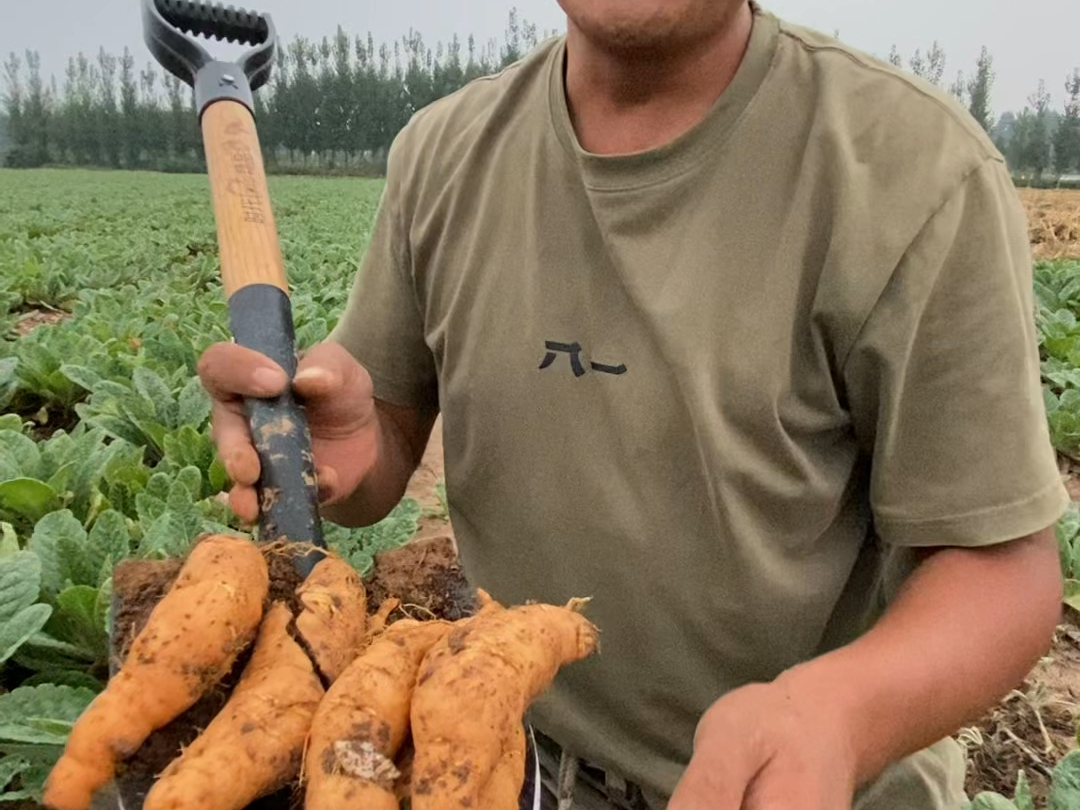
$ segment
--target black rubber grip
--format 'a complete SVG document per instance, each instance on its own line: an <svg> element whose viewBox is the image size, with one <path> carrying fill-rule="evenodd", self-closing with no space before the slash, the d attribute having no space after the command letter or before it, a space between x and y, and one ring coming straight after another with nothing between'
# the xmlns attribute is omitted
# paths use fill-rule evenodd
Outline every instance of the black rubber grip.
<svg viewBox="0 0 1080 810"><path fill-rule="evenodd" d="M154 0L157 10L166 21L185 32L253 46L263 44L269 36L269 28L261 13L218 4L198 3L188 0Z"/></svg>
<svg viewBox="0 0 1080 810"><path fill-rule="evenodd" d="M250 426L255 447L260 460L261 476L257 486L260 503L260 540L308 543L321 549L325 547L318 507L317 485L306 413L288 389L282 396L271 399L251 399L246 401ZM229 299L231 330L237 343L262 353L280 365L291 379L297 367L290 299L282 290L272 285L254 284L239 289ZM314 552L296 557L297 567L305 578L323 554Z"/></svg>

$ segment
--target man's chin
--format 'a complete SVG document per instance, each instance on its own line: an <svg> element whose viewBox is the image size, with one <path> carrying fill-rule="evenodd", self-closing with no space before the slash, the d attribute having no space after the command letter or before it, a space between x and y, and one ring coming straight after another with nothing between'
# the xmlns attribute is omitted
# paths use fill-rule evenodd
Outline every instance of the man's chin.
<svg viewBox="0 0 1080 810"><path fill-rule="evenodd" d="M591 2L579 0L565 0L562 4L572 26L578 29L593 46L609 52L630 56L646 57L682 52L712 37L725 21L707 19L702 9L682 0L671 2L660 0L632 0L628 2Z"/></svg>

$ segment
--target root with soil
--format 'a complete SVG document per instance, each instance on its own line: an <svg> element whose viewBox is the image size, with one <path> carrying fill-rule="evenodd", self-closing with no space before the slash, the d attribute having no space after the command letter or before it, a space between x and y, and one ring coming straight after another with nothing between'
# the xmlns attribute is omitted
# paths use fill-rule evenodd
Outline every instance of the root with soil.
<svg viewBox="0 0 1080 810"><path fill-rule="evenodd" d="M191 686L176 693L134 737L131 722L111 701L98 698L77 721L71 738L110 755L120 799L127 810L278 810L303 806L311 810L346 810L364 796L364 807L437 806L443 785L470 797L474 810L514 810L526 775L515 741L522 741L524 712L563 666L594 652L598 630L582 615L582 599L562 607L535 604L505 607L467 585L449 538L429 538L380 555L367 582L337 556L327 555L304 581L296 571L292 555L309 550L286 544L253 544L248 539L212 534L197 541L186 560L130 561L119 564L114 575L114 646L110 686L131 675L133 666L156 662L159 674L137 683L142 702L157 706L159 681L178 678ZM44 804L55 810L87 810L103 779L64 778L60 767L50 774ZM457 734L480 743L470 774L461 781L459 762L441 753L441 741ZM262 580L254 592L229 570L234 555L248 556ZM214 566L194 574L191 562L211 548L229 550ZM221 606L210 611L181 588L215 595ZM229 606L242 594L256 597L254 617ZM205 643L236 625L231 642L203 651ZM480 716L502 718L493 726L481 725ZM106 717L103 725L92 726L83 718ZM414 759L424 776L412 782ZM456 639L450 649L439 645L448 635Z"/></svg>

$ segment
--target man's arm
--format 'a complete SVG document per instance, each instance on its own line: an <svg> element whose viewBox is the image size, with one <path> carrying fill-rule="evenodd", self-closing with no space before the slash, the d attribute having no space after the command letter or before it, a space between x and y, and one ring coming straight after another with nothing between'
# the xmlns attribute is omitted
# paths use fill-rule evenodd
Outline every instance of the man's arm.
<svg viewBox="0 0 1080 810"><path fill-rule="evenodd" d="M347 496L322 508L324 517L345 527L367 526L384 518L404 496L409 481L422 459L438 412L393 405L384 401L375 400L376 423L371 435L374 463L358 486ZM365 452L365 448L357 447L356 452Z"/></svg>
<svg viewBox="0 0 1080 810"><path fill-rule="evenodd" d="M853 795L895 761L935 743L977 717L1020 682L1048 647L1061 610L1062 580L1054 531L1050 529L994 546L929 550L878 623L855 642L788 670L771 683L746 686L720 698L701 719L694 742L694 755L667 810L850 810Z"/></svg>
<svg viewBox="0 0 1080 810"><path fill-rule="evenodd" d="M888 764L936 742L982 714L1022 680L1048 649L1062 609L1062 577L1055 532L1050 528L1012 542L981 548L946 548L923 551L923 561L904 584L887 612L869 632L849 645L790 670L777 681L796 701L811 700L829 706L839 725L846 730L855 759L857 785L873 780Z"/></svg>

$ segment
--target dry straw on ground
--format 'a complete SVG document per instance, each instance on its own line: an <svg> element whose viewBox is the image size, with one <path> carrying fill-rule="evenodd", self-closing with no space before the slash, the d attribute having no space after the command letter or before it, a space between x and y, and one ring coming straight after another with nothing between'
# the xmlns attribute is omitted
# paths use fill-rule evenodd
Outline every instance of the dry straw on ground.
<svg viewBox="0 0 1080 810"><path fill-rule="evenodd" d="M1030 240L1035 258L1039 260L1050 259L1080 259L1080 190L1048 190L1022 189L1018 192L1028 214Z"/></svg>

